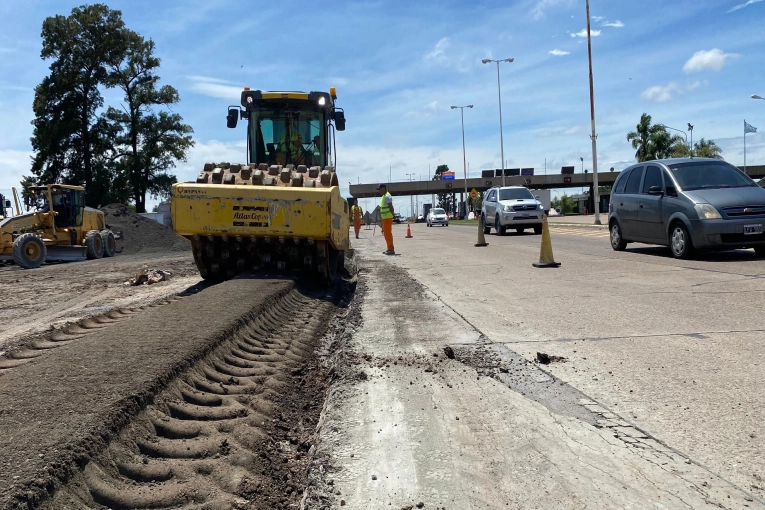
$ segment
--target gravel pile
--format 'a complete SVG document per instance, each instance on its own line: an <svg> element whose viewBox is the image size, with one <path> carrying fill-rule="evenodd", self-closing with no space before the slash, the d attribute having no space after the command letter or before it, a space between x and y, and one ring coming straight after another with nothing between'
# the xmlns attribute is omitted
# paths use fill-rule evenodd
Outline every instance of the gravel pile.
<svg viewBox="0 0 765 510"><path fill-rule="evenodd" d="M174 233L172 229L153 220L144 217L134 212L123 204L110 204L101 208L105 215L106 224L116 233L121 232L123 238L117 241L117 250L124 254L155 252L190 252L190 243Z"/></svg>

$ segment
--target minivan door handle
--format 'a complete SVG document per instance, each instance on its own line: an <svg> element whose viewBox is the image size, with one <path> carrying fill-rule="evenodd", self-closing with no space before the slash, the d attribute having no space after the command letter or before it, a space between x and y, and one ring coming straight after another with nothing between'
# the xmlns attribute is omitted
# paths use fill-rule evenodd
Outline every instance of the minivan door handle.
<svg viewBox="0 0 765 510"><path fill-rule="evenodd" d="M643 208L645 206L641 203L639 206L639 208Z"/></svg>

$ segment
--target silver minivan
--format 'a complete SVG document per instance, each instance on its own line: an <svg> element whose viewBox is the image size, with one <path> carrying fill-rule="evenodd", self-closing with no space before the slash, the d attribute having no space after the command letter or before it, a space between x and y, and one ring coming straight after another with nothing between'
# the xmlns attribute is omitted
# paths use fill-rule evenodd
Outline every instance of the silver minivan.
<svg viewBox="0 0 765 510"><path fill-rule="evenodd" d="M617 178L612 189L609 213L610 240L613 250L623 251L628 243L637 242L668 246L674 257L682 259L690 256L695 249L724 249L753 248L758 255L765 256L765 190L739 169L723 161L703 158L686 158L649 161L636 164L624 170Z"/></svg>

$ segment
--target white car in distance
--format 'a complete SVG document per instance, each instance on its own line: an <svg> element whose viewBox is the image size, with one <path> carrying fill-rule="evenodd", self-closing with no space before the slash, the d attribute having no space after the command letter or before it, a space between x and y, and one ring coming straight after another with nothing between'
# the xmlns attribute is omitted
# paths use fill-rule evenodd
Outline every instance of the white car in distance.
<svg viewBox="0 0 765 510"><path fill-rule="evenodd" d="M430 227L434 225L440 225L448 227L448 219L445 210L441 208L431 208L428 214L427 219L427 226Z"/></svg>

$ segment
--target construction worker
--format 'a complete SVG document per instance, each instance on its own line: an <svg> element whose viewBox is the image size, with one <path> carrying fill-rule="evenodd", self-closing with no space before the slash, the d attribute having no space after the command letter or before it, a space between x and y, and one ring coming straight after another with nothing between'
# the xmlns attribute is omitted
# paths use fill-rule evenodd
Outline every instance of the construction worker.
<svg viewBox="0 0 765 510"><path fill-rule="evenodd" d="M363 213L362 208L358 205L358 201L354 197L354 204L351 209L351 216L353 223L356 238L358 239L362 221Z"/></svg>
<svg viewBox="0 0 765 510"><path fill-rule="evenodd" d="M381 219L382 223L381 227L387 244L387 250L382 254L389 255L395 255L392 231L392 227L394 215L394 207L392 201L392 196L387 191L387 186L384 182L377 186L377 190L379 191L381 196L380 209Z"/></svg>
<svg viewBox="0 0 765 510"><path fill-rule="evenodd" d="M284 131L279 140L279 151L282 154L277 154L277 164L285 165L286 163L299 164L303 164L304 149L302 144L302 140L295 121L291 119L287 121L289 124L289 129Z"/></svg>

